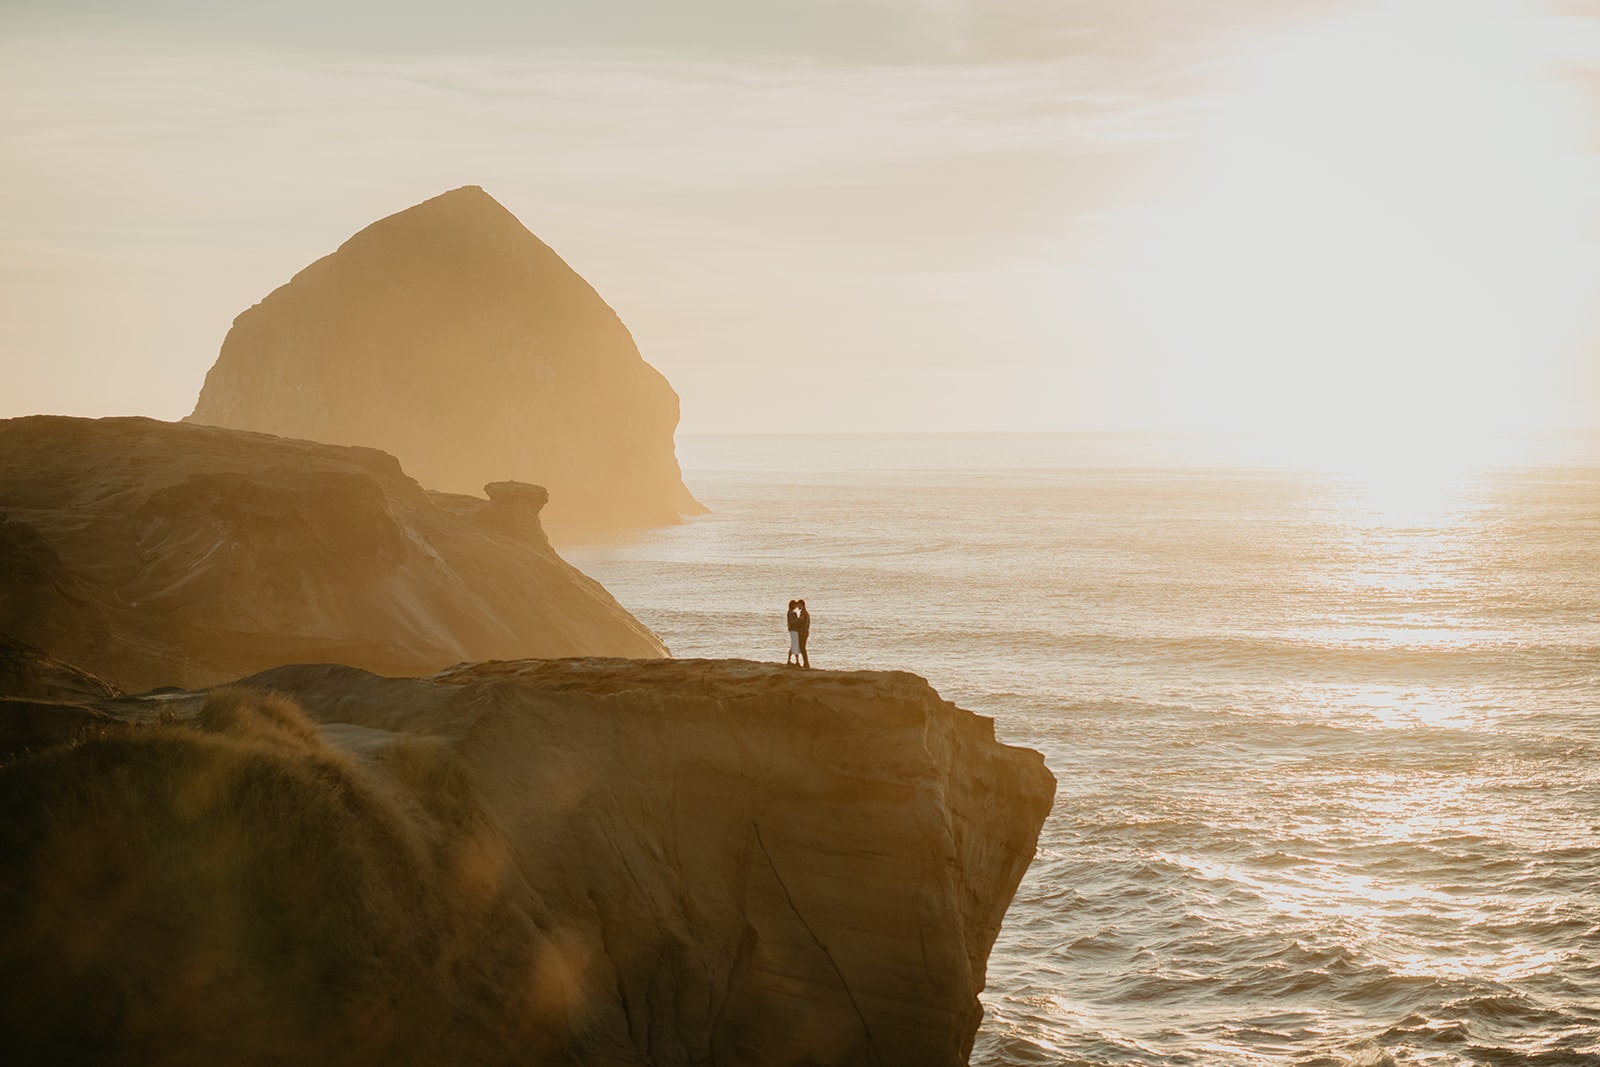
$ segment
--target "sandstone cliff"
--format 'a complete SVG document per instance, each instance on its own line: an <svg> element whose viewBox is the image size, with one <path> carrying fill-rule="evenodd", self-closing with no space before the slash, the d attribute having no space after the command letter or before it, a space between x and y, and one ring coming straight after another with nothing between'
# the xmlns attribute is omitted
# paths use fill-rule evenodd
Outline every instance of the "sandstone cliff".
<svg viewBox="0 0 1600 1067"><path fill-rule="evenodd" d="M472 493L489 481L509 478L545 486L552 492L546 527L559 539L626 527L669 524L700 509L682 483L672 440L679 416L678 397L663 376L643 361L626 326L588 283L483 190L473 185L444 194L368 226L234 320L189 421L330 442L373 446L392 453L425 487Z"/></svg>
<svg viewBox="0 0 1600 1067"><path fill-rule="evenodd" d="M0 421L0 631L134 691L159 685L203 686L282 663L331 660L396 674L427 673L461 661L500 657L587 655L663 656L663 644L594 582L561 560L539 530L539 487L497 487L492 499L426 493L384 452L135 418L93 420L41 416Z"/></svg>
<svg viewBox="0 0 1600 1067"><path fill-rule="evenodd" d="M13 991L0 1005L0 1061L25 1062L45 1048L56 1062L233 1063L882 1064L934 1067L965 1063L978 1023L986 960L1052 801L1054 782L1037 753L996 743L992 722L949 704L911 674L803 672L750 662L570 660L487 663L453 669L430 679L386 679L339 666L282 667L213 693L101 701L96 707L127 722L0 767L0 984Z"/></svg>

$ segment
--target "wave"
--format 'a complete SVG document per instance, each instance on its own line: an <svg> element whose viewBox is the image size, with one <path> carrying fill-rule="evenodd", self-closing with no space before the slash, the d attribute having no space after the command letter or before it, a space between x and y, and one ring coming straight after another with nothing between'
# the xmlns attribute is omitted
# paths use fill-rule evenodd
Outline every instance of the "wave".
<svg viewBox="0 0 1600 1067"><path fill-rule="evenodd" d="M1567 486L1514 478L1514 502L1433 530L1396 530L1352 514L1335 493L1242 474L1224 480L1148 472L901 477L870 473L778 483L755 475L695 487L716 512L593 572L680 654L782 654L769 633L785 595L806 595L817 619L811 642L822 664L906 668L928 676L947 697L995 718L1000 734L1043 751L1059 779L1057 803L990 957L986 1020L971 1062L986 1065L1185 1065L1189 1067L1600 1067L1600 882L1600 715L1600 635L1593 478Z"/></svg>
<svg viewBox="0 0 1600 1067"><path fill-rule="evenodd" d="M1170 635L1117 632L1061 632L1045 628L997 629L957 625L917 636L936 651L948 648L982 648L997 657L1027 661L1044 652L1058 668L1071 658L1103 658L1123 669L1152 664L1174 671L1193 666L1270 673L1279 681L1298 676L1330 677L1350 681L1392 678L1462 680L1478 676L1499 682L1513 675L1524 687L1600 684L1600 646L1562 642L1536 643L1498 639L1454 642L1380 644L1277 635L1223 634Z"/></svg>

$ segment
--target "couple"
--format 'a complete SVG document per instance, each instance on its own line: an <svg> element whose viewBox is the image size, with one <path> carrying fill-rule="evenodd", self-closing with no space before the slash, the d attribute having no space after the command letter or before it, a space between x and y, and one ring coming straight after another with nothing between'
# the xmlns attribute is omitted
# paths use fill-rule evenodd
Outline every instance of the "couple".
<svg viewBox="0 0 1600 1067"><path fill-rule="evenodd" d="M790 648L786 665L798 664L809 669L809 660L806 648L810 624L810 617L803 599L789 601L787 616L787 624L790 640Z"/></svg>

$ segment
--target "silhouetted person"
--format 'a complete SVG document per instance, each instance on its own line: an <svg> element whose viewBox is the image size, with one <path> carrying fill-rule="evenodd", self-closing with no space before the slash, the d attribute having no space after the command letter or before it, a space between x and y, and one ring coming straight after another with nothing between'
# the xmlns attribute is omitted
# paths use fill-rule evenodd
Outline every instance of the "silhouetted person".
<svg viewBox="0 0 1600 1067"><path fill-rule="evenodd" d="M807 643L810 625L810 616L803 599L796 601L798 621L797 629L798 639L798 649L802 666L809 670L809 660L807 650Z"/></svg>
<svg viewBox="0 0 1600 1067"><path fill-rule="evenodd" d="M800 629L799 601L791 600L788 604L786 619L789 638L789 653L785 665L798 665L801 661L803 644Z"/></svg>

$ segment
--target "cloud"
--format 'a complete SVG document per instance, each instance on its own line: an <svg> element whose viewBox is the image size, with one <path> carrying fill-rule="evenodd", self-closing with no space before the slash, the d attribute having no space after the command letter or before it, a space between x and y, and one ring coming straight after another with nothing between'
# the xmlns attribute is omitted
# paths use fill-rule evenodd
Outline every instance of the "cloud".
<svg viewBox="0 0 1600 1067"><path fill-rule="evenodd" d="M610 199L618 205L775 197L939 185L947 175L959 187L983 170L999 196L1069 162L1157 145L1171 137L1183 105L1150 96L1136 77L1117 85L1070 60L1017 64L819 69L803 63L684 60L660 54L543 53L399 59L302 57L29 41L0 50L0 143L14 162L13 188L31 193L25 209L14 199L3 231L12 238L130 230L96 211L127 217L130 203L144 197L169 208L178 189L199 200L232 201L251 216L287 185L328 191L393 189L398 197L486 173L556 200ZM959 210L945 220L961 226Z"/></svg>
<svg viewBox="0 0 1600 1067"><path fill-rule="evenodd" d="M457 0L444 15L435 0L279 0L271 4L213 4L190 0L81 0L67 5L46 0L9 0L0 16L15 27L107 33L139 40L366 54L494 53L525 48L646 49L704 56L784 56L826 63L907 63L1084 57L1163 58L1204 49L1208 41L1247 25L1344 4L1351 0L818 0L590 0Z"/></svg>
<svg viewBox="0 0 1600 1067"><path fill-rule="evenodd" d="M233 315L371 220L459 184L483 184L595 284L685 396L685 410L704 430L731 389L771 389L789 363L949 375L970 395L973 366L1019 368L992 388L1037 394L1041 420L1096 413L1095 393L1070 394L1054 415L1038 374L1067 374L1081 358L1116 359L1096 296L1119 265L1115 220L1150 200L1149 186L1182 181L1177 163L1207 134L1206 112L1233 56L1280 18L1327 4L1210 0L1040 0L783 0L766 37L725 33L718 48L691 47L725 4L656 5L625 38L657 47L578 47L611 42L585 5L467 5L466 20L504 28L500 47L451 47L452 32L396 50L376 31L358 47L290 45L311 10L298 0L276 10L285 33L254 36L210 13L216 40L200 45L180 34L177 2L128 4L148 16L137 32L106 13L74 28L55 7L52 28L0 35L0 148L8 162L8 196L0 201L0 347L38 365L12 377L7 415L34 409L184 413ZM823 25L876 27L842 45L824 40ZM766 48L783 26L800 27L782 51ZM683 22L651 37L666 7ZM398 4L396 19L420 18L420 8ZM603 0L612 15L634 0ZM825 416L825 393L809 403Z"/></svg>
<svg viewBox="0 0 1600 1067"><path fill-rule="evenodd" d="M1079 60L823 67L803 60L684 57L662 52L555 51L396 57L143 44L54 33L0 43L0 151L8 161L8 195L0 204L0 346L25 364L12 378L7 415L36 410L184 414L232 316L371 220L459 184L483 184L585 274L623 314L650 356L675 380L819 352L818 360L954 365L962 337L995 336L975 315L952 310L958 298L1000 307L983 265L1005 265L1116 198L1128 168L1170 139L1183 111L1134 76L1110 80Z"/></svg>

